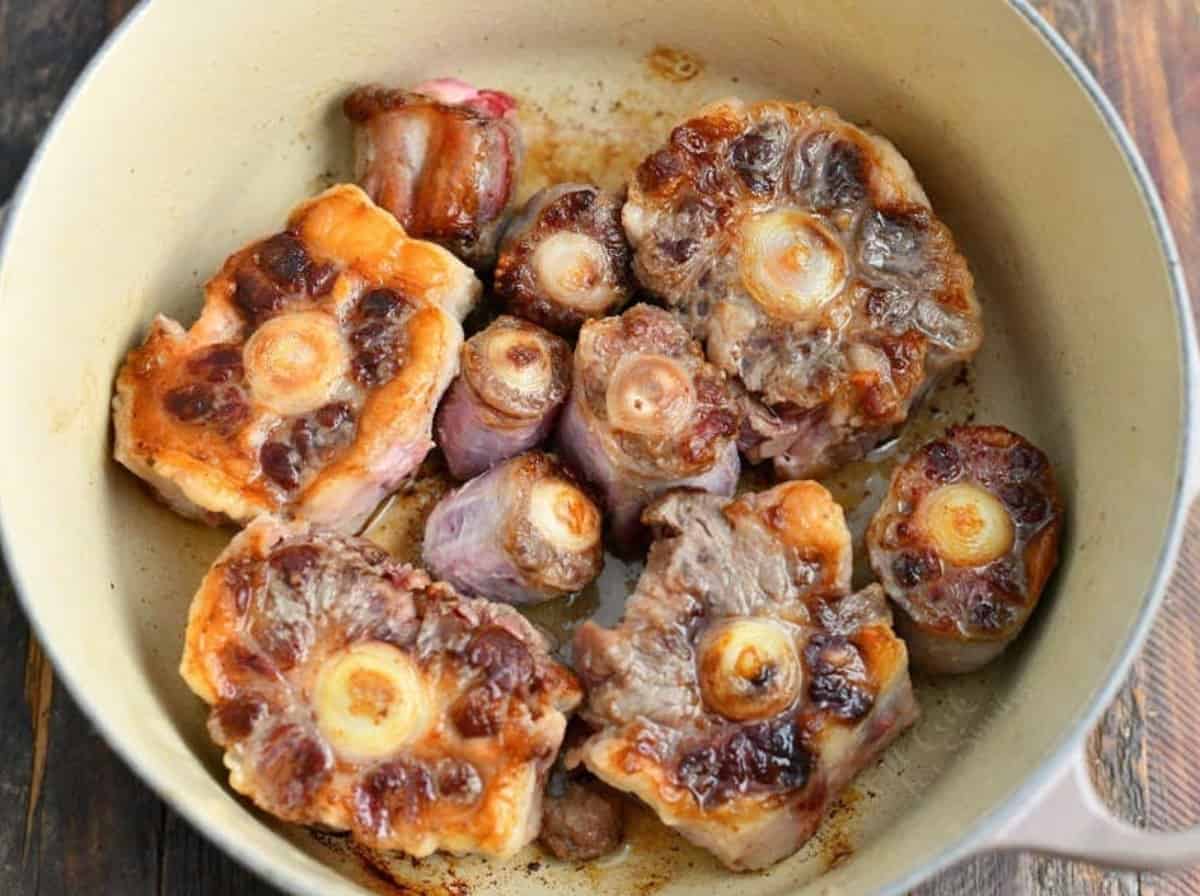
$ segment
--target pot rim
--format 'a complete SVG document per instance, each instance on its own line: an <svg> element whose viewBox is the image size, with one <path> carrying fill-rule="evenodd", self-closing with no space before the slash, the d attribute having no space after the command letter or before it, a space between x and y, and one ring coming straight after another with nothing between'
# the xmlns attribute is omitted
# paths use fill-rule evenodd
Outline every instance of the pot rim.
<svg viewBox="0 0 1200 896"><path fill-rule="evenodd" d="M877 896L902 896L939 872L987 849L990 836L1004 829L1056 781L1062 769L1083 751L1085 740L1126 681L1130 669L1148 635L1164 599L1170 575L1174 571L1195 486L1193 480L1200 468L1193 456L1200 441L1196 428L1197 378L1200 360L1188 289L1174 234L1153 178L1121 116L1093 74L1069 44L1027 0L1006 0L1009 6L1022 17L1070 73L1092 103L1125 160L1139 190L1157 236L1174 299L1183 385L1179 441L1180 463L1164 541L1155 564L1153 576L1136 619L1115 662L1081 714L1067 724L1056 748L1001 803L975 821L958 839L920 866L878 891Z"/></svg>
<svg viewBox="0 0 1200 896"><path fill-rule="evenodd" d="M1085 738L1119 691L1164 599L1168 579L1174 568L1191 499L1189 484L1200 468L1192 456L1200 437L1194 430L1200 360L1187 285L1173 232L1152 176L1116 108L1078 55L1027 0L1005 0L1067 69L1090 100L1129 167L1155 229L1175 304L1177 337L1183 365L1183 402L1179 435L1180 464L1164 542L1139 613L1117 659L1081 714L1064 727L1065 733L1051 753L1009 796L974 822L956 841L877 891L877 896L902 896L942 870L988 848L988 836L1001 829L1054 782L1059 771L1081 750ZM276 888L320 896L314 881L283 862L263 858L232 834L210 825L195 803L172 797L166 776L140 761L138 753L90 702L82 682L67 674L33 610L5 532L4 514L0 505L0 562L4 563L32 634L52 661L56 675L89 722L99 731L106 743L154 793L225 854ZM45 152L97 70L150 9L153 0L139 0L87 63L55 113L12 196L0 234L0 267L7 256L10 238Z"/></svg>

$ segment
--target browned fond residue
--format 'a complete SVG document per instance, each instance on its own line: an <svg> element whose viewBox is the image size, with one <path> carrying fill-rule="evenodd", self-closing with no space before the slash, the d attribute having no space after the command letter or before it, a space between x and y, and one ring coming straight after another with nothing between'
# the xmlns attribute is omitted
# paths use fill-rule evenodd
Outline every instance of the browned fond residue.
<svg viewBox="0 0 1200 896"><path fill-rule="evenodd" d="M697 56L681 49L658 45L646 55L646 65L653 74L673 82L685 82L697 77L703 70L704 64Z"/></svg>
<svg viewBox="0 0 1200 896"><path fill-rule="evenodd" d="M367 526L364 535L386 550L399 560L420 566L425 522L436 503L456 484L449 476L441 451L433 451L410 480L388 501Z"/></svg>
<svg viewBox="0 0 1200 896"><path fill-rule="evenodd" d="M381 896L469 896L470 888L466 882L447 871L445 879L436 883L403 881L395 866L411 861L413 867L419 867L419 861L398 853L388 853L371 849L356 842L347 835L310 830L309 835L323 847L338 856L352 860L363 876L356 875L356 882L368 888Z"/></svg>
<svg viewBox="0 0 1200 896"><path fill-rule="evenodd" d="M625 180L639 160L620 140L607 137L598 131L589 134L582 141L573 128L561 128L550 117L540 110L530 109L527 116L535 123L528 130L533 136L527 147L524 177L529 181L531 190L555 183L597 183L602 186L612 186ZM605 175L615 170L622 173L615 177Z"/></svg>
<svg viewBox="0 0 1200 896"><path fill-rule="evenodd" d="M828 870L837 867L852 857L856 849L854 830L858 815L857 805L863 798L862 794L854 785L847 787L829 809L817 835L821 855Z"/></svg>
<svg viewBox="0 0 1200 896"><path fill-rule="evenodd" d="M643 91L629 88L614 99L592 105L593 115L578 105L574 96L563 94L544 103L529 97L520 97L519 112L526 150L519 193L524 197L545 186L560 183L590 183L612 191L622 190L635 168L668 134L676 111L663 108L664 102Z"/></svg>

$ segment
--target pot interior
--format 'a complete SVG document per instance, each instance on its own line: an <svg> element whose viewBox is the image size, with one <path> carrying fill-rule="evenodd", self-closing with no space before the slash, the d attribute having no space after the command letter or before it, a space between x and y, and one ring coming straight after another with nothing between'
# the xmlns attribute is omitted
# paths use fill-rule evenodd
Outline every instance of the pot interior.
<svg viewBox="0 0 1200 896"><path fill-rule="evenodd" d="M149 4L83 85L47 146L16 209L0 275L0 412L9 423L0 494L8 556L31 616L69 685L130 762L210 835L288 890L337 894L389 889L388 875L424 893L791 893L812 881L856 893L897 881L941 855L1018 787L1070 735L1120 656L1153 581L1170 520L1181 463L1183 360L1169 278L1145 203L1120 152L1084 92L1019 13L1006 4L961 4L952 0L823 0L750 4L568 0L507 4L500 18L482 3L217 1L201 4ZM199 578L230 535L181 520L157 504L111 459L108 402L116 366L159 310L188 323L199 310L201 283L242 243L277 229L293 203L352 173L339 100L352 85L369 79L403 84L450 74L517 94L529 145L524 188L567 179L619 185L678 117L706 101L728 95L812 99L889 135L910 161L971 263L985 311L986 341L970 377L941 389L901 440L900 451L965 418L1008 425L1044 447L1056 465L1069 513L1061 566L1026 634L1002 660L981 673L952 681L916 679L922 721L853 785L818 835L800 854L765 873L735 877L642 812L633 815L629 850L582 869L549 861L533 849L509 863L435 857L418 863L353 852L343 840L275 824L228 791L218 752L205 734L205 711L176 673L188 605ZM864 519L890 468L888 458L830 478L854 519ZM541 620L558 624L601 603L611 616L628 588L631 572L613 565L601 590ZM429 496L404 497L374 533L401 552L414 550L411 513Z"/></svg>

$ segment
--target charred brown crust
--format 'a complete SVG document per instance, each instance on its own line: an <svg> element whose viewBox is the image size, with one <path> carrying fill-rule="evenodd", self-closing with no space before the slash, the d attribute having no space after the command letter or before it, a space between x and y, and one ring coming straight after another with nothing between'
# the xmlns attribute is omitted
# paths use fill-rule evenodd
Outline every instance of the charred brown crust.
<svg viewBox="0 0 1200 896"><path fill-rule="evenodd" d="M216 522L227 519L244 524L260 512L307 507L333 525L371 510L324 504L321 482L356 477L366 490L372 470L383 476L384 456L399 442L418 441L423 400L431 418L437 394L451 375L461 336L460 325L439 306L442 293L469 294L475 278L445 251L410 239L356 187L338 186L296 208L283 231L253 243L231 256L206 286L204 312L189 332L163 317L156 320L144 344L130 352L118 376L114 414L118 459L156 486L178 511ZM315 401L293 407L287 400L290 388L305 394L306 382L261 390L251 372L270 377L276 361L253 356L254 337L277 325L298 340L314 330L332 354L317 353Z"/></svg>
<svg viewBox="0 0 1200 896"><path fill-rule="evenodd" d="M921 448L894 471L888 495L871 524L867 534L872 566L894 601L921 631L953 641L1008 641L1017 634L1031 614L1056 563L1064 509L1047 455L1016 433L999 426L959 426ZM924 501L938 488L961 483L976 486L998 500L1013 523L1014 535L1010 550L980 566L959 566L941 553L917 517Z"/></svg>
<svg viewBox="0 0 1200 896"><path fill-rule="evenodd" d="M550 657L545 639L509 607L461 597L420 571L394 561L372 544L313 527L260 517L237 537L206 578L192 606L181 672L193 690L211 704L209 732L225 752L233 787L267 811L289 821L347 830L361 843L423 855L440 846L506 856L532 838L541 808L526 776L543 779L565 731L565 715L582 696L573 675ZM405 655L418 675L416 691L400 698L428 704L425 727L366 756L350 751L329 735L322 716L331 711L312 684L333 661L358 648L381 646ZM523 808L537 817L518 817Z"/></svg>
<svg viewBox="0 0 1200 896"><path fill-rule="evenodd" d="M679 310L705 344L710 358L744 386L749 425L741 444L753 461L776 458L779 471L793 477L816 475L858 456L902 423L931 377L973 355L982 337L972 277L948 229L937 219L907 165L890 144L840 119L832 110L801 103L724 101L705 108L673 130L666 145L645 159L636 171L623 219L635 249L635 273L641 285ZM778 211L799 213L820 223L848 267L847 279L831 298L794 320L781 316L754 295L741 265L743 229L752 218ZM794 434L795 447L788 450L786 434Z"/></svg>
<svg viewBox="0 0 1200 896"><path fill-rule="evenodd" d="M533 196L503 238L495 273L494 287L509 312L564 335L573 335L586 320L602 317L615 312L627 302L633 291L631 252L621 226L620 213L623 198L610 195L593 186L582 185L542 204L542 194ZM594 240L603 248L608 264L605 281L614 289L614 299L604 308L586 311L568 306L552 297L539 285L537 275L532 266L532 257L539 244L552 234L564 232L581 234Z"/></svg>

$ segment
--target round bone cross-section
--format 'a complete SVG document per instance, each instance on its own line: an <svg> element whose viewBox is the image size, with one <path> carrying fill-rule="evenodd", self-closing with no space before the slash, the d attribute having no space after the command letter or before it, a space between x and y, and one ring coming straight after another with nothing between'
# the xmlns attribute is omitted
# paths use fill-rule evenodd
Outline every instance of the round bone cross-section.
<svg viewBox="0 0 1200 896"><path fill-rule="evenodd" d="M143 344L129 354L118 376L114 412L117 460L148 481L177 512L214 522L246 523L264 511L299 516L347 531L356 531L381 499L417 467L431 446L433 412L456 369L463 334L459 320L479 295L480 285L470 270L441 247L408 238L392 216L377 207L355 186L338 186L299 206L290 217L286 230L235 253L207 285L202 315L189 330L160 315Z"/></svg>
<svg viewBox="0 0 1200 896"><path fill-rule="evenodd" d="M1052 470L1046 456L1021 436L999 426L955 426L943 437L924 446L894 471L888 493L868 528L867 541L872 568L898 608L897 627L909 645L914 665L932 672L952 674L973 671L996 657L1015 639L1031 615L1057 559L1063 511Z"/></svg>
<svg viewBox="0 0 1200 896"><path fill-rule="evenodd" d="M495 289L509 311L564 335L573 335L585 320L602 317L619 309L632 295L631 254L620 222L620 200L591 185L561 184L546 188L533 196L505 233L496 270Z"/></svg>
<svg viewBox="0 0 1200 896"><path fill-rule="evenodd" d="M453 382L438 411L434 429L452 475L459 480L470 479L498 463L539 445L552 431L568 393L571 376L571 349L564 339L532 323L503 314L483 330L470 337L462 348L461 373Z"/></svg>
<svg viewBox="0 0 1200 896"><path fill-rule="evenodd" d="M723 374L704 359L701 348L670 313L649 305L636 305L620 315L585 323L575 351L573 384L557 433L558 450L566 466L602 494L614 550L630 554L642 545L646 534L639 517L647 503L672 487L687 486L729 496L734 492L740 467L735 441L740 416L735 397Z"/></svg>
<svg viewBox="0 0 1200 896"><path fill-rule="evenodd" d="M636 795L656 811L662 820L736 870L761 868L791 855L814 833L827 807L855 774L874 760L917 716L903 643L894 635L884 593L878 584L851 594L850 536L842 512L825 489L812 481L795 481L733 500L691 491L675 491L658 499L644 514L656 535L645 570L619 624L611 631L590 622L578 629L574 644L575 663L589 693L583 716L595 731L578 752L588 769L609 785Z"/></svg>
<svg viewBox="0 0 1200 896"><path fill-rule="evenodd" d="M602 522L599 508L552 456L533 451L504 462L445 496L427 518L423 546L424 561L431 571L466 594L518 604L537 603L581 590L599 575L603 565Z"/></svg>
<svg viewBox="0 0 1200 896"><path fill-rule="evenodd" d="M812 477L854 459L896 429L935 376L973 355L983 336L972 278L946 227L935 217L908 164L888 141L847 123L830 109L795 103L727 100L704 108L672 131L669 141L640 165L631 183L622 219L635 253L634 273L643 285L681 313L713 361L741 385L747 412L739 443L751 462L771 460L780 478Z"/></svg>
<svg viewBox="0 0 1200 896"><path fill-rule="evenodd" d="M565 733L566 717L583 696L572 673L550 657L545 639L516 612L502 605L461 597L423 572L395 562L373 544L305 523L287 523L264 515L238 534L210 569L192 604L181 671L191 689L212 706L207 727L224 752L232 787L266 811L288 821L350 832L355 839L374 848L402 850L417 857L439 850L507 857L534 839L541 821L543 784Z"/></svg>

